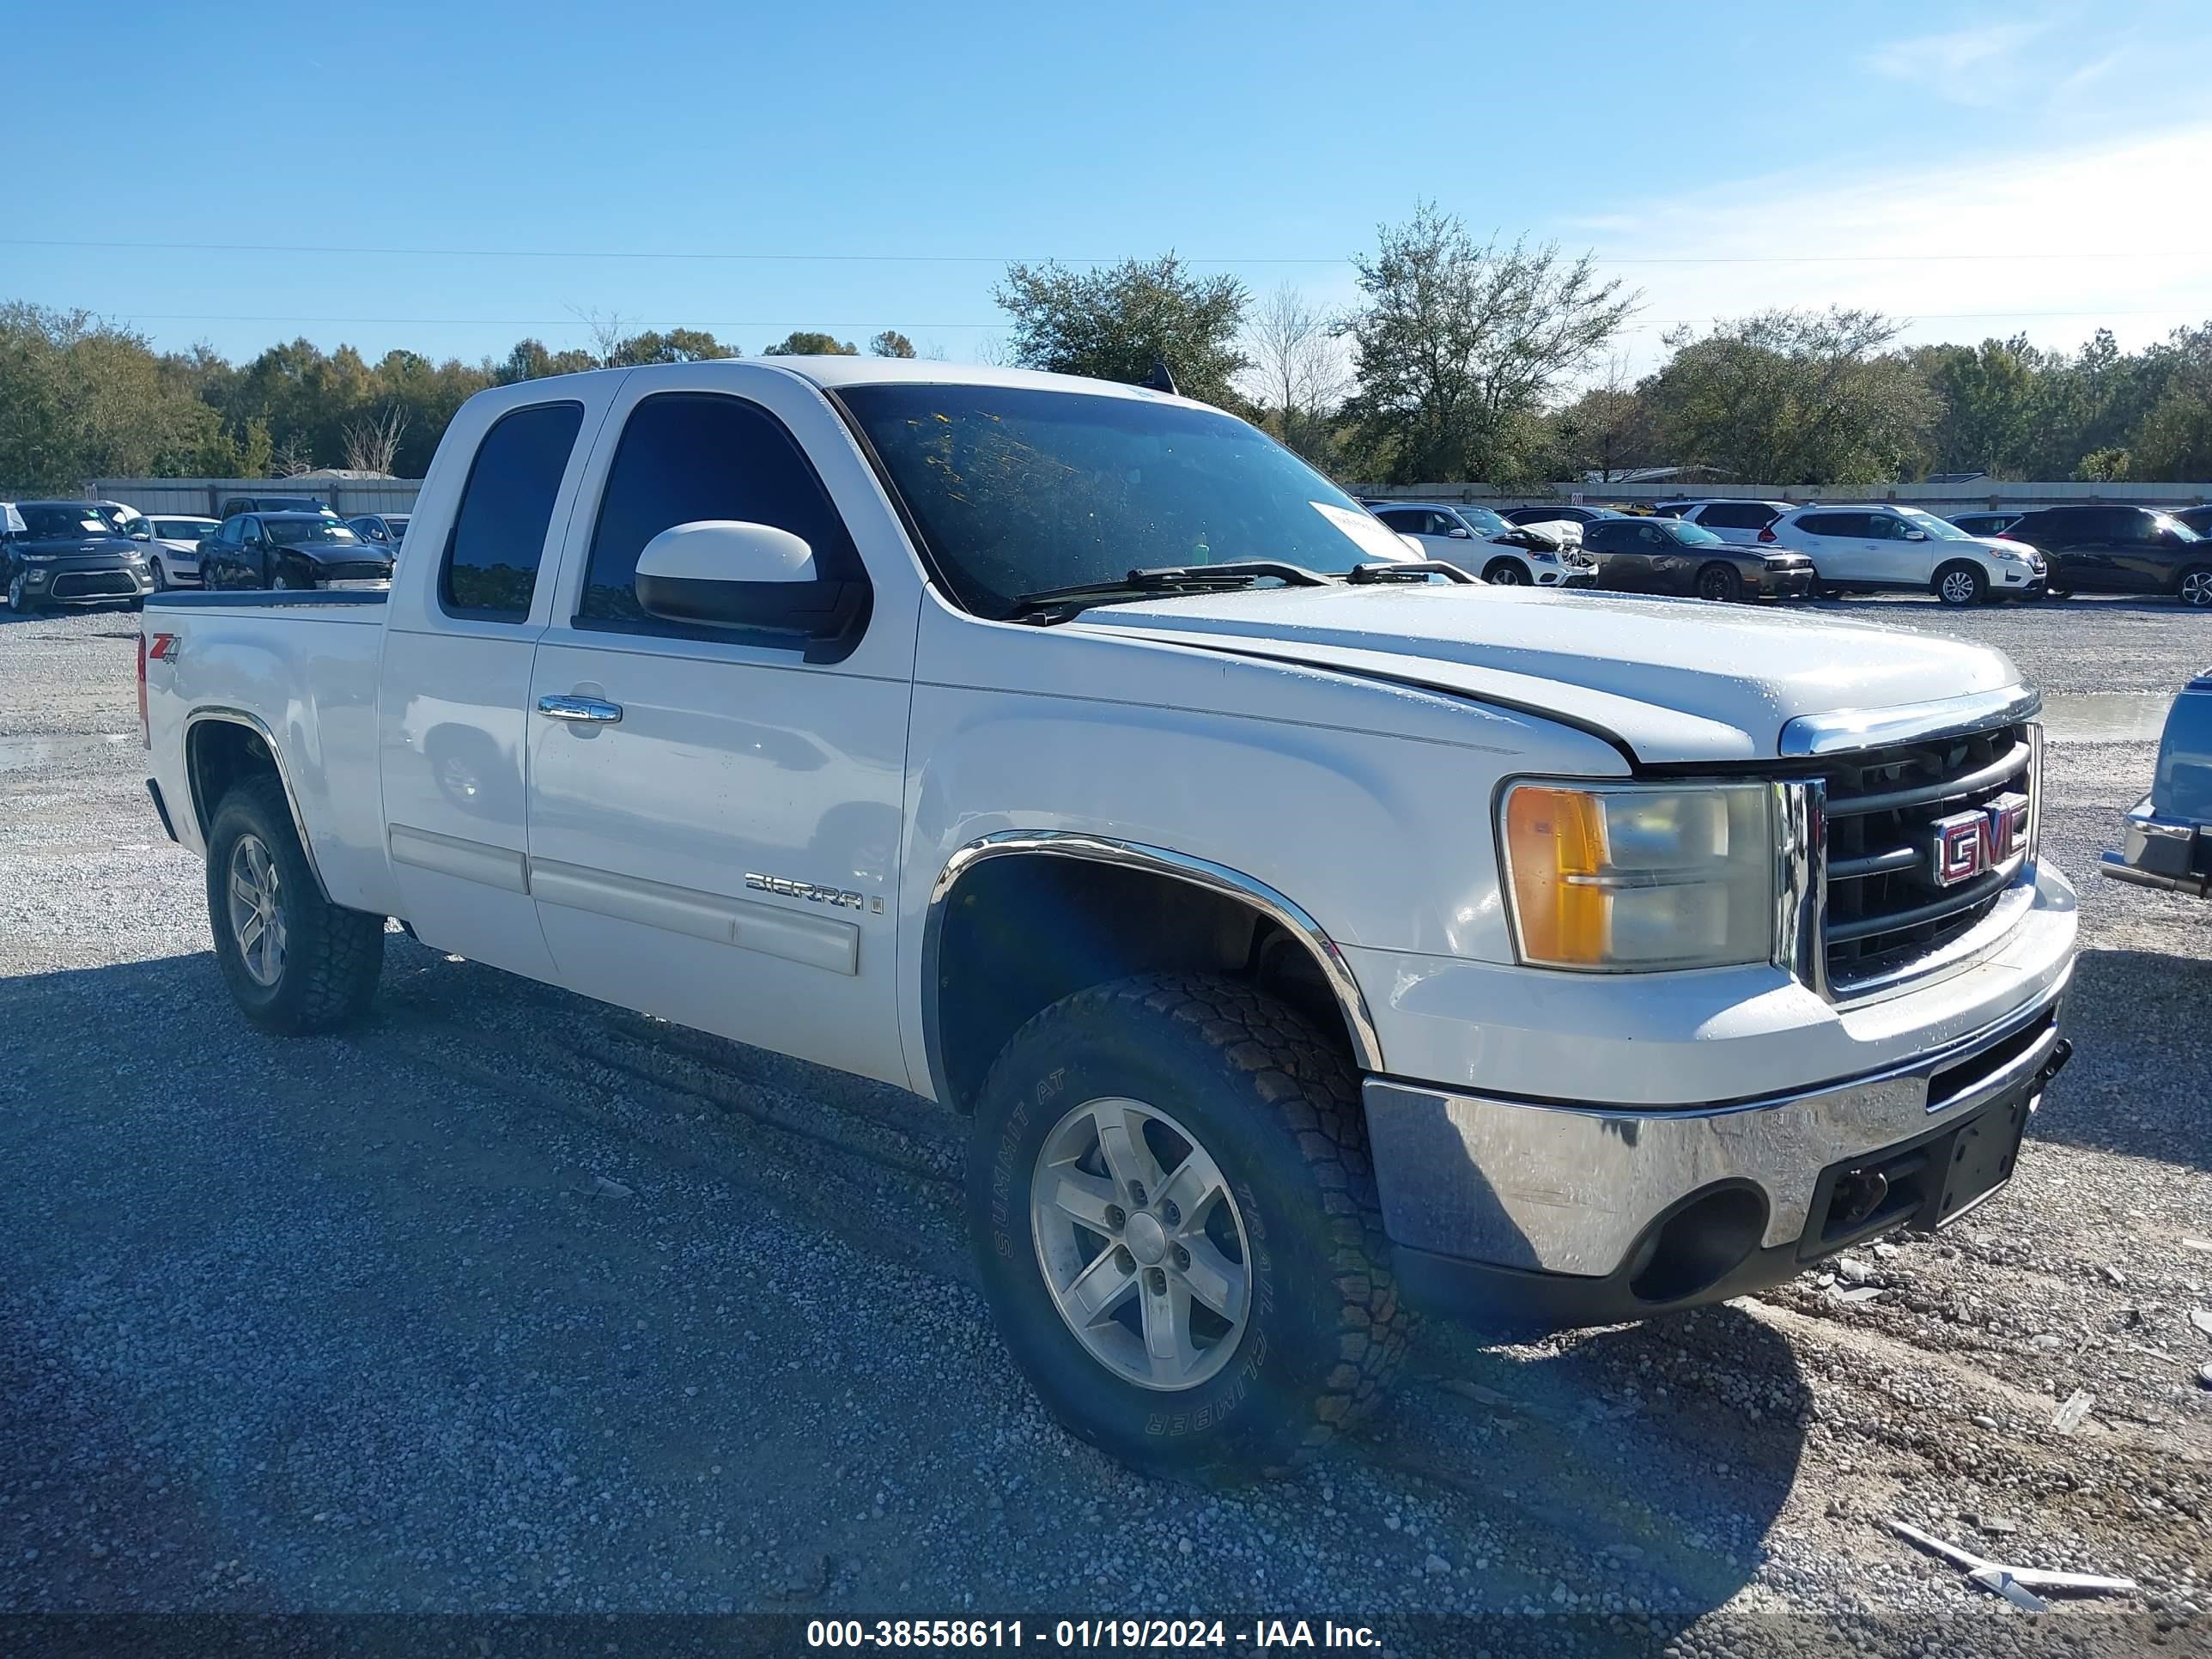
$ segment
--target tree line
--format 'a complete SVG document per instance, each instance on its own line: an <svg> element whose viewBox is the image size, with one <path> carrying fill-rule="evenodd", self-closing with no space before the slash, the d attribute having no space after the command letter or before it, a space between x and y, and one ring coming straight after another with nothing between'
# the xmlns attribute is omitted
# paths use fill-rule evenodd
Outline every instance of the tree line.
<svg viewBox="0 0 2212 1659"><path fill-rule="evenodd" d="M2042 349L2021 337L1966 344L1900 346L1901 322L1875 311L1777 310L1666 335L1660 366L1632 379L1620 353L1642 297L1555 244L1475 238L1460 220L1425 205L1353 259L1357 299L1332 313L1287 286L1261 297L1231 274L1200 275L1173 253L1098 268L1011 264L993 292L1010 325L984 354L1000 362L1141 384L1166 370L1179 391L1248 416L1334 476L1376 483L1483 481L1516 489L1660 465L1693 467L1712 480L1802 484L1871 483L1962 471L2006 478L2212 480L2212 321L2130 354L2105 330L2073 352ZM160 353L137 331L82 313L0 303L0 486L66 489L97 476L281 477L328 465L420 477L455 410L483 388L586 368L738 356L738 348L698 329L626 331L618 319L588 316L590 343L555 352L535 337L473 363L394 349L375 361L295 338L236 365L207 348ZM916 356L913 342L889 329L861 345L800 330L763 353Z"/></svg>

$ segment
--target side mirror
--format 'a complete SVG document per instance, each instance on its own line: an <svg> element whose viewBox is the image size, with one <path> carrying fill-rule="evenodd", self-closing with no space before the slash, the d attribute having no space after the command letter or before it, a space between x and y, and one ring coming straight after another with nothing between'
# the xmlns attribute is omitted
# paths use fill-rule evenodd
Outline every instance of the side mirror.
<svg viewBox="0 0 2212 1659"><path fill-rule="evenodd" d="M1917 529L1909 529L1904 532L1904 539L1917 542L1923 542L1928 539L1926 532Z"/></svg>
<svg viewBox="0 0 2212 1659"><path fill-rule="evenodd" d="M766 525L728 520L702 520L674 526L654 535L640 555L634 586L640 607L661 620L709 626L793 633L816 641L844 634L859 615L869 591L865 582L823 578L808 543L795 534Z"/></svg>
<svg viewBox="0 0 2212 1659"><path fill-rule="evenodd" d="M1447 532L1448 538L1471 539L1471 533L1464 526L1455 526Z"/></svg>

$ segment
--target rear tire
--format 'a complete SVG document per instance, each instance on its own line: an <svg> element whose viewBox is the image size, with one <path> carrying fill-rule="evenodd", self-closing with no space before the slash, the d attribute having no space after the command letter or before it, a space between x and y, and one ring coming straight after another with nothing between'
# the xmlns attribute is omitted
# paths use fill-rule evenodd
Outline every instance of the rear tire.
<svg viewBox="0 0 2212 1659"><path fill-rule="evenodd" d="M358 1019L368 1009L380 975L385 918L335 905L325 897L294 830L289 805L279 780L265 774L244 780L223 797L209 827L206 896L218 965L240 1008L257 1026L281 1035L308 1035L337 1030Z"/></svg>
<svg viewBox="0 0 2212 1659"><path fill-rule="evenodd" d="M2181 604L2194 609L2212 608L2212 566L2195 566L2184 570L2177 584L2176 595Z"/></svg>
<svg viewBox="0 0 2212 1659"><path fill-rule="evenodd" d="M1931 586L1936 595L1945 606L1959 608L1981 604L1986 599L1989 589L1987 576L1979 567L1961 562L1955 562L1944 566L1936 573Z"/></svg>
<svg viewBox="0 0 2212 1659"><path fill-rule="evenodd" d="M1701 568L1695 580L1694 591L1700 599L1716 602L1735 602L1742 598L1742 583L1734 567L1716 562Z"/></svg>
<svg viewBox="0 0 2212 1659"><path fill-rule="evenodd" d="M1211 976L1144 976L1091 987L1046 1008L1014 1036L993 1066L978 1103L966 1180L976 1261L1003 1340L1041 1399L1068 1431L1139 1471L1209 1484L1279 1473L1307 1461L1380 1401L1402 1355L1408 1318L1399 1304L1370 1170L1356 1078L1344 1057L1287 1006L1238 981Z"/></svg>
<svg viewBox="0 0 2212 1659"><path fill-rule="evenodd" d="M1498 586L1534 586L1525 568L1516 561L1506 558L1496 558L1482 570L1482 580Z"/></svg>

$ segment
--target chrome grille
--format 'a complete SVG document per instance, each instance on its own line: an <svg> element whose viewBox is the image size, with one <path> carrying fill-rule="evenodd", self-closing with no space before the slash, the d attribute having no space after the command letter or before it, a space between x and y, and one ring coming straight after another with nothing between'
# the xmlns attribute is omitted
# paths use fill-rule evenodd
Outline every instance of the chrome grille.
<svg viewBox="0 0 2212 1659"><path fill-rule="evenodd" d="M1825 758L1825 912L1822 942L1827 989L1837 996L1903 970L1962 935L1990 915L2034 855L2037 733L2030 724L2019 723ZM1966 864L1988 854L1985 867L1965 872L1954 866L1947 885L1938 845L1947 823L1962 842L1972 842L1972 814L2001 814L2021 796L2027 799L2016 844L1985 841Z"/></svg>

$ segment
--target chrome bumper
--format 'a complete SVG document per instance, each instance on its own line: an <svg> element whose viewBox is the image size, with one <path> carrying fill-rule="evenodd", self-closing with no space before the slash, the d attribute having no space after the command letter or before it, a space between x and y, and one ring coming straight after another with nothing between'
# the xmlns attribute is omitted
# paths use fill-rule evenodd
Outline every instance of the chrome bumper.
<svg viewBox="0 0 2212 1659"><path fill-rule="evenodd" d="M2202 826L2156 817L2147 797L2124 818L2121 849L2104 852L2100 867L2105 875L2130 884L2205 896L2212 894L2212 851L2206 848L2207 837Z"/></svg>
<svg viewBox="0 0 2212 1659"><path fill-rule="evenodd" d="M1891 1071L1779 1098L1670 1110L1505 1100L1371 1078L1364 1087L1370 1146L1388 1233L1398 1246L1522 1270L1599 1277L1614 1273L1654 1224L1687 1197L1721 1185L1755 1187L1765 1205L1761 1248L1790 1246L1803 1237L1823 1172L1948 1127L2045 1073L2063 1042L2057 1012L2071 970L2039 1000L1976 1034ZM2024 1048L2013 1041L2040 1024L2042 1028ZM1975 1061L2001 1049L1986 1067Z"/></svg>

